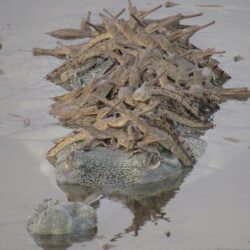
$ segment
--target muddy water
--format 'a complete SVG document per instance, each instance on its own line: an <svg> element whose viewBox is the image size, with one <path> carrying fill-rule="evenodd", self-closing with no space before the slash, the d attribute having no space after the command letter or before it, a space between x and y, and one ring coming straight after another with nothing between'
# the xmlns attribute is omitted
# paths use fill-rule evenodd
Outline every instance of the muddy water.
<svg viewBox="0 0 250 250"><path fill-rule="evenodd" d="M45 159L46 152L51 145L53 139L67 133L48 112L51 102L50 97L64 93L62 89L45 80L44 76L61 62L57 59L46 57L34 57L27 51L36 46L43 47L53 47L56 43L55 39L48 37L45 32L61 27L74 27L88 10L92 9L95 16L104 6L117 13L125 5L126 1L96 0L75 1L59 0L0 0L0 38L3 48L0 52L0 152L1 165L0 186L0 250L29 249L42 249L25 230L25 221L34 205L44 198L55 198L66 200L66 195L56 185L52 168ZM203 138L207 143L206 151L189 174L171 190L140 203L117 199L102 199L97 207L98 217L98 231L96 237L89 241L68 244L69 249L101 249L106 242L116 249L250 249L250 198L249 194L250 186L250 101L238 102L228 100L214 116L215 128L207 132ZM212 3L223 7L200 8L194 5L211 4L207 1L183 1L181 6L171 9L163 9L154 14L155 17L179 12L190 13L203 11L205 15L192 21L199 23L216 20L216 25L199 33L193 38L193 42L203 48L215 47L219 50L225 49L228 53L222 57L217 57L223 67L232 77L227 86L250 86L250 5L249 1L220 0ZM246 59L235 63L232 57L241 54ZM133 1L144 7L150 6L149 1Z"/></svg>

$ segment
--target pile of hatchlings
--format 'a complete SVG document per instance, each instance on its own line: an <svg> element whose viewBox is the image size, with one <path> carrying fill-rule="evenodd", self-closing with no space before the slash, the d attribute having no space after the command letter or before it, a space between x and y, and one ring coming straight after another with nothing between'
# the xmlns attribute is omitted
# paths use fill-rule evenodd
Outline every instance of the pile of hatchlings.
<svg viewBox="0 0 250 250"><path fill-rule="evenodd" d="M91 11L81 22L79 29L62 29L49 32L50 35L60 39L82 39L78 45L65 45L61 43L54 49L33 48L34 55L50 55L66 59L64 63L47 75L47 79L61 86L70 92L54 98L55 102L52 106L51 113L59 118L64 125L73 128L73 132L56 141L55 145L48 153L48 159L54 159L63 149L74 144L78 149L91 150L98 146L108 147L115 150L119 148L133 155L145 151L160 158L162 150L167 150L185 166L192 166L195 162L195 158L189 146L176 128L182 126L191 130L205 130L213 127L212 120L212 115L219 108L219 104L229 98L244 98L249 96L249 90L245 88L236 88L226 89L222 86L230 77L218 67L218 61L211 57L215 54L222 54L226 51L217 51L212 48L202 50L189 42L190 37L200 30L213 25L214 21L201 26L193 25L182 25L180 21L200 16L202 13L187 15L178 14L159 19L148 19L149 15L164 6L160 5L148 11L141 11L128 0L128 21L122 17L125 9L114 15L105 9L100 15L101 23L91 23Z"/></svg>

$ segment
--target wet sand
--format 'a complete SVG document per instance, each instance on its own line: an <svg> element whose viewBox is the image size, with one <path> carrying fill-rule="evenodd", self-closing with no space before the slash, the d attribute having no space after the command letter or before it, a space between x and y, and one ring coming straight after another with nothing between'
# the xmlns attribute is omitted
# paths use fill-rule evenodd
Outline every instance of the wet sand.
<svg viewBox="0 0 250 250"><path fill-rule="evenodd" d="M57 123L59 122L48 114L49 106L52 102L49 98L64 93L62 89L45 80L44 76L59 64L60 60L49 57L33 57L31 53L23 50L30 50L34 47L52 47L56 45L56 40L47 36L45 32L64 27L76 27L82 17L89 10L93 10L93 18L104 7L116 13L125 6L126 1L96 0L76 1L58 0L45 1L33 0L1 0L0 5L0 41L3 45L0 55L0 68L4 72L0 76L0 155L2 172L0 176L0 250L27 249L41 249L27 233L25 227L25 221L34 205L45 198L55 198L66 200L66 196L56 185L53 174L53 168L45 159L46 152L52 144L52 140L68 132ZM249 163L250 159L250 101L229 101L222 105L220 111L216 113L214 118L215 128L206 132L203 138L207 143L206 151L178 189L168 194L160 196L153 201L159 205L156 215L150 212L150 207L133 206L133 210L117 199L102 199L97 209L98 215L98 234L92 241L73 244L69 249L75 250L82 249L100 250L105 242L114 245L113 249L232 249L250 249L250 197L248 193L250 189L249 177L250 173ZM246 86L250 88L250 32L249 28L250 16L250 3L246 1L221 0L214 2L191 0L186 4L170 9L163 9L154 14L154 17L181 12L185 13L204 12L204 16L191 21L198 24L216 20L216 25L194 35L193 42L202 48L213 47L219 50L227 50L226 56L217 57L223 67L232 77L227 86ZM139 231L127 230L133 221L133 213L137 216L133 223L141 223ZM224 6L203 8L193 5L215 4ZM238 62L233 62L233 56L241 54L245 59ZM151 6L148 1L134 1L143 7ZM142 211L149 213L144 219L140 218ZM29 124L24 122L22 117L28 118ZM228 140L224 138L233 138L237 141ZM162 3L157 0L153 4ZM185 0L177 2L185 4Z"/></svg>

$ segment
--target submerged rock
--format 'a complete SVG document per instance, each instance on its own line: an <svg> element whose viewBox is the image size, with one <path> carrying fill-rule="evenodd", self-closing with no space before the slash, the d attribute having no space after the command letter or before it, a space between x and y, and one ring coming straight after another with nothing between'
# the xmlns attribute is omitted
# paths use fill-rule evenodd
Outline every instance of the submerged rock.
<svg viewBox="0 0 250 250"><path fill-rule="evenodd" d="M46 199L34 209L33 215L28 218L27 223L27 229L31 235L83 235L96 228L97 218L95 210L90 206L84 203L78 203L80 202L73 203L65 202L57 200L50 199Z"/></svg>

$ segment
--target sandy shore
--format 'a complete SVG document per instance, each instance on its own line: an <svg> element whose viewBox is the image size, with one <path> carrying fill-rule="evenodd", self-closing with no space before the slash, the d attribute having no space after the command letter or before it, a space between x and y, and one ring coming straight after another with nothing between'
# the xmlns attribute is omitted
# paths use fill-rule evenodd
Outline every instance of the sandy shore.
<svg viewBox="0 0 250 250"><path fill-rule="evenodd" d="M116 13L127 4L125 0L84 0L49 0L44 1L34 0L0 0L0 41L3 45L0 55L0 69L4 70L0 77L0 157L1 161L0 188L0 250L40 249L25 230L25 221L33 206L44 198L56 198L65 200L66 196L55 184L52 167L45 159L46 152L52 144L52 140L68 132L57 123L59 122L48 114L49 105L53 102L48 98L64 93L62 89L45 80L44 76L59 64L60 60L48 57L33 57L31 53L24 50L30 50L34 47L54 47L57 40L45 35L45 32L64 27L77 27L81 18L89 10L93 10L93 17L105 7ZM207 132L203 138L208 143L206 151L173 198L159 210L171 220L149 218L141 227L136 238L134 232L126 232L133 219L131 211L118 201L103 199L98 209L98 235L93 241L72 245L71 249L99 249L105 243L110 243L111 238L118 238L113 244L115 249L196 249L250 249L250 219L249 215L250 201L248 192L250 188L249 176L250 144L250 101L242 102L230 101L222 105L221 110L214 116L215 128ZM153 15L154 17L181 12L185 13L204 12L204 16L194 20L198 25L215 19L216 25L199 33L193 38L193 42L202 48L211 47L228 51L226 55L218 58L222 66L232 77L227 86L250 86L250 33L249 29L250 17L250 1L220 0L214 2L223 7L211 8L202 8L194 5L199 4L211 4L210 1L192 1L172 9L163 9ZM149 1L132 1L143 7L153 6ZM241 54L245 59L236 63L232 57ZM162 2L152 1L154 5ZM177 1L184 4L188 1ZM170 237L165 236L170 231ZM236 140L227 140L228 137Z"/></svg>

